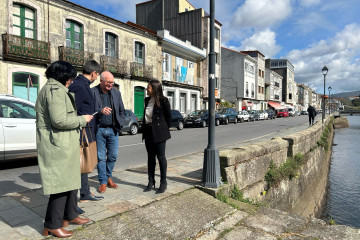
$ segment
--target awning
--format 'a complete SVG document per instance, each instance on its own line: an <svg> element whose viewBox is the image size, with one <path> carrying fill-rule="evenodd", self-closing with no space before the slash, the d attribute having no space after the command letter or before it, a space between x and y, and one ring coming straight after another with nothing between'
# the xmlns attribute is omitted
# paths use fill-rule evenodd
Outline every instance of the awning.
<svg viewBox="0 0 360 240"><path fill-rule="evenodd" d="M282 108L282 105L276 102L270 102L269 100L268 104L272 107L276 109L278 109Z"/></svg>

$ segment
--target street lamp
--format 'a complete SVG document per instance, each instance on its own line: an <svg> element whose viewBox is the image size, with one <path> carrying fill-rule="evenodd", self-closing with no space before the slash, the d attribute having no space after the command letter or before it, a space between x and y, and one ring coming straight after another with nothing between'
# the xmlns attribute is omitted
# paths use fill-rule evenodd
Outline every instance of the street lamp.
<svg viewBox="0 0 360 240"><path fill-rule="evenodd" d="M324 88L323 101L322 116L322 124L324 123L325 113L325 90L326 76L328 72L328 67L327 69L326 65L322 68L322 72L324 76Z"/></svg>
<svg viewBox="0 0 360 240"><path fill-rule="evenodd" d="M330 93L332 89L330 85L328 88L329 94L329 99L328 97L329 101L328 99L329 105L328 103L329 107L329 116L331 113L331 100L330 102L331 98L331 93Z"/></svg>

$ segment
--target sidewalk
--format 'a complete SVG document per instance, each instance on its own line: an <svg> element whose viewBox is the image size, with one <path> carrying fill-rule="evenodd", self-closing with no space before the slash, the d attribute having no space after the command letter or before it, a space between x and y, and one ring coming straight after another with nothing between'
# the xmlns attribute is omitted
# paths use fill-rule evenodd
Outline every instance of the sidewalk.
<svg viewBox="0 0 360 240"><path fill-rule="evenodd" d="M172 159L168 161L168 190L163 194L155 194L155 190L144 194L143 189L147 183L147 166L129 169L113 173L113 179L115 183L119 185L118 189L107 188L106 192L103 194L104 200L96 202L79 203L79 205L86 213L82 215L91 219L90 225L100 221L128 211L137 209L155 204L159 204L158 202L165 201L169 197L183 192L201 183L202 170L203 166L203 153L201 152ZM38 189L19 193L12 193L0 198L0 239L42 239L43 221L45 215L48 198L42 195L42 190ZM252 141L261 141L275 137L306 129L308 125L305 124L263 137ZM89 180L91 190L94 194L99 184L96 176L92 176ZM159 187L159 168L156 171L156 187ZM175 214L166 215L166 211L163 217L170 218ZM70 225L69 229L73 229L80 226ZM239 144L251 144L251 140L249 142ZM90 238L78 238L81 239L92 239ZM226 212L227 215L231 210ZM97 240L97 237L92 238Z"/></svg>

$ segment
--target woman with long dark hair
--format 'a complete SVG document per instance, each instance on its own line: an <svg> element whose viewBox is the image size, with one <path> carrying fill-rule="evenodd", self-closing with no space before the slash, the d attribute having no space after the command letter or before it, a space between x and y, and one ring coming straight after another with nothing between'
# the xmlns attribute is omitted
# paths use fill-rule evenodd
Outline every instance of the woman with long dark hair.
<svg viewBox="0 0 360 240"><path fill-rule="evenodd" d="M168 99L163 95L162 86L160 82L156 80L151 80L147 87L147 93L148 97L145 98L144 121L143 135L141 139L145 140L145 144L148 155L148 179L149 181L147 186L144 190L144 192L150 191L154 187L155 189L155 175L156 157L158 158L160 169L160 187L158 188L156 193L163 193L167 188L167 182L166 178L167 168L167 162L165 154L166 141L171 138L169 129L171 121L171 111Z"/></svg>
<svg viewBox="0 0 360 240"><path fill-rule="evenodd" d="M75 101L73 94L69 92L68 88L72 81L76 76L77 72L73 66L69 63L64 61L56 61L49 66L45 73L48 80L39 93L35 106L36 114L36 137L38 161L44 195L50 195L45 218L43 234L45 236L52 235L63 238L72 236L72 232L62 228L72 224L82 225L89 222L89 219L78 217L77 206L77 189L81 187L80 174L80 162L79 135L80 127L84 127L94 117L90 115L77 116Z"/></svg>

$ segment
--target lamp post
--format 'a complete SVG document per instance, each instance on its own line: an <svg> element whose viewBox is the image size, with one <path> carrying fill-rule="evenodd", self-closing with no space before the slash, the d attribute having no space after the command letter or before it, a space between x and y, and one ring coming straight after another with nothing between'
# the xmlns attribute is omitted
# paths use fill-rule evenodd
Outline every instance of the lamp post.
<svg viewBox="0 0 360 240"><path fill-rule="evenodd" d="M329 107L329 115L331 115L331 100L330 102L331 98L331 93L330 93L332 89L332 88L330 85L328 88L329 94L329 99L328 97L329 100L328 101L329 105L328 103Z"/></svg>
<svg viewBox="0 0 360 240"><path fill-rule="evenodd" d="M216 148L215 141L215 53L214 49L215 27L215 0L210 0L210 41L209 64L209 86L208 90L209 94L209 108L208 139L208 143L207 147L204 151L204 157L202 177L202 186L210 188L215 188L219 187L223 183L221 182L220 169L219 153Z"/></svg>
<svg viewBox="0 0 360 240"><path fill-rule="evenodd" d="M327 69L326 65L322 68L322 72L324 76L324 88L323 101L322 116L322 124L324 123L325 113L325 90L326 76L328 72L328 67Z"/></svg>

